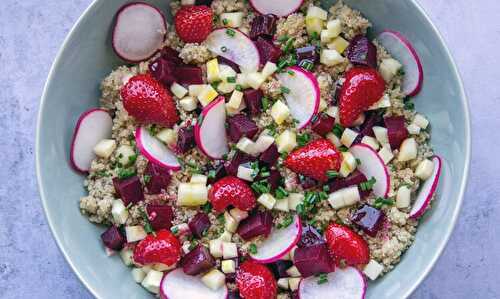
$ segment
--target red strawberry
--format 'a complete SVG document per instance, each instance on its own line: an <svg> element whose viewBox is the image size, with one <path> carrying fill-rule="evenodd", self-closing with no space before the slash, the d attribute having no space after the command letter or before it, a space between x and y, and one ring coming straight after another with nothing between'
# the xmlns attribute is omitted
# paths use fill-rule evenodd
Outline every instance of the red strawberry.
<svg viewBox="0 0 500 299"><path fill-rule="evenodd" d="M327 171L332 170L337 171L340 169L341 161L341 154L331 142L325 139L318 139L311 142L305 146L290 153L285 161L285 166L295 172L315 179L322 182L326 182L328 180Z"/></svg>
<svg viewBox="0 0 500 299"><path fill-rule="evenodd" d="M242 210L249 211L255 206L256 200L251 188L242 180L236 177L231 176L227 176L216 182L210 190L208 196L208 198L215 210L219 212L223 211L227 206L231 205Z"/></svg>
<svg viewBox="0 0 500 299"><path fill-rule="evenodd" d="M163 229L156 232L156 235L149 235L138 243L134 250L133 260L140 265L145 265L155 263L160 263L169 266L173 265L179 261L181 257L181 245L178 239L168 230Z"/></svg>
<svg viewBox="0 0 500 299"><path fill-rule="evenodd" d="M176 31L180 38L182 40L187 43L200 43L205 40L212 30L212 25L213 11L208 6L202 5L197 6L183 6L177 13L175 17L175 25Z"/></svg>
<svg viewBox="0 0 500 299"><path fill-rule="evenodd" d="M272 299L277 297L277 283L271 271L264 265L250 261L246 261L238 269L236 277L236 282L242 298L249 299Z"/></svg>
<svg viewBox="0 0 500 299"><path fill-rule="evenodd" d="M343 126L350 127L360 115L365 110L382 98L385 88L385 81L375 69L360 67L354 67L347 72L345 80L340 92L339 101L339 110L340 122Z"/></svg>
<svg viewBox="0 0 500 299"><path fill-rule="evenodd" d="M129 114L138 122L142 124L157 124L166 127L172 127L179 119L175 104L173 99L171 93L167 90L148 73L143 75L137 75L133 77L122 87L120 91L124 107Z"/></svg>
<svg viewBox="0 0 500 299"><path fill-rule="evenodd" d="M370 259L370 251L367 242L358 234L345 226L334 223L331 223L326 230L325 235L331 253L339 260L343 260L350 265L354 265L367 264Z"/></svg>

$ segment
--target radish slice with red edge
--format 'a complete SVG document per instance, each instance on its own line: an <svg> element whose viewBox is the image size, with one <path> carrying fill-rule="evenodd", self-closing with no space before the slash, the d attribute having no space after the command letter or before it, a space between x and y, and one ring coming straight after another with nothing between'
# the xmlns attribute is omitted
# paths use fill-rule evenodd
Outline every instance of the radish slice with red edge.
<svg viewBox="0 0 500 299"><path fill-rule="evenodd" d="M222 159L223 156L229 152L228 144L225 125L226 121L226 116L225 101L224 97L219 97L203 109L197 123L194 128L195 132L195 139L198 146L203 153L212 159Z"/></svg>
<svg viewBox="0 0 500 299"><path fill-rule="evenodd" d="M181 267L165 274L160 284L160 297L163 299L226 299L228 296L228 290L225 285L215 291L209 288L201 281L200 276L191 276L184 273Z"/></svg>
<svg viewBox="0 0 500 299"><path fill-rule="evenodd" d="M402 84L402 92L409 96L415 96L421 90L423 82L423 68L419 57L416 51L409 41L400 33L392 30L385 30L379 35L377 39L383 47L387 49L391 55L403 65L403 69L405 73Z"/></svg>
<svg viewBox="0 0 500 299"><path fill-rule="evenodd" d="M138 148L142 155L146 157L149 161L165 168L173 170L180 170L181 166L177 159L176 155L170 150L159 140L155 137L150 134L146 128L141 126L136 129L136 143Z"/></svg>
<svg viewBox="0 0 500 299"><path fill-rule="evenodd" d="M72 140L70 152L70 161L73 168L82 173L90 171L91 163L96 157L93 149L101 140L110 138L113 124L112 118L106 109L92 109L83 113L79 118L76 125Z"/></svg>
<svg viewBox="0 0 500 299"><path fill-rule="evenodd" d="M423 183L415 200L412 208L409 214L410 218L415 219L421 217L425 213L438 186L439 180L441 174L442 164L442 160L439 156L435 156L431 159L434 164L434 169L432 175Z"/></svg>
<svg viewBox="0 0 500 299"><path fill-rule="evenodd" d="M279 229L274 227L270 234L257 248L257 253L250 253L251 259L259 263L270 263L279 260L288 253L297 244L301 237L302 231L302 225L299 216L295 215L294 220L288 227Z"/></svg>
<svg viewBox="0 0 500 299"><path fill-rule="evenodd" d="M138 62L143 61L153 56L162 46L167 30L167 24L164 16L159 9L149 4L140 2L135 2L124 5L117 13L115 26L113 30L112 43L113 49L120 58L130 62Z"/></svg>
<svg viewBox="0 0 500 299"><path fill-rule="evenodd" d="M263 14L273 14L279 17L287 16L293 13L299 9L303 2L303 0L250 0L251 5L258 13Z"/></svg>
<svg viewBox="0 0 500 299"><path fill-rule="evenodd" d="M318 113L320 101L320 91L318 82L314 74L299 67L288 67L285 72L277 74L278 79L287 92L284 95L291 114L294 119L298 120L297 129L304 129L312 120L314 116Z"/></svg>
<svg viewBox="0 0 500 299"><path fill-rule="evenodd" d="M255 44L247 35L236 29L231 28L215 29L206 39L205 44L210 51L231 61L239 65L241 69L247 72L257 72L260 64L260 57L259 52Z"/></svg>
<svg viewBox="0 0 500 299"><path fill-rule="evenodd" d="M299 299L306 299L329 298L356 299L363 299L365 296L367 285L366 281L362 273L357 269L353 267L347 267L343 269L338 268L333 272L327 274L327 282L320 284L318 282L318 277L312 276L301 280L299 287Z"/></svg>
<svg viewBox="0 0 500 299"><path fill-rule="evenodd" d="M390 176L387 167L379 155L371 146L364 144L354 144L350 149L350 151L356 159L359 159L360 164L358 164L357 169L366 176L369 181L373 177L376 181L372 189L375 196L380 197L387 197L390 189Z"/></svg>

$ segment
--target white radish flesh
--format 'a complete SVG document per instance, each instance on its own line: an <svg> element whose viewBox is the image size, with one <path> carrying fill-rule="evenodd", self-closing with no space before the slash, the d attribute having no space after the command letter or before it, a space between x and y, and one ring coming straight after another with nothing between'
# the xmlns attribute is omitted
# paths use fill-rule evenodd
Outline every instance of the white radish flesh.
<svg viewBox="0 0 500 299"><path fill-rule="evenodd" d="M171 271L164 276L160 286L160 297L164 299L187 299L185 298L194 299L223 299L227 298L228 292L227 287L224 286L214 291L207 287L201 280L200 276L192 276L185 274L181 268Z"/></svg>
<svg viewBox="0 0 500 299"><path fill-rule="evenodd" d="M160 140L150 134L146 128L141 126L136 129L136 143L142 155L146 157L149 161L156 164L167 168L173 170L180 170L181 166L178 161L174 153L167 148Z"/></svg>
<svg viewBox="0 0 500 299"><path fill-rule="evenodd" d="M279 17L287 16L298 10L302 4L303 0L271 0L273 1L267 0L250 0L251 5L258 13L263 14L273 14Z"/></svg>
<svg viewBox="0 0 500 299"><path fill-rule="evenodd" d="M224 97L221 97L216 100L203 109L201 116L201 123L197 123L195 126L195 139L198 146L204 154L213 159L220 159L229 152L228 144L225 125L226 121L226 114L225 101Z"/></svg>
<svg viewBox="0 0 500 299"><path fill-rule="evenodd" d="M422 185L419 191L412 208L409 214L411 218L416 219L423 215L427 209L436 190L438 186L439 180L441 173L442 166L442 162L441 157L435 156L431 159L434 164L434 169L432 174Z"/></svg>
<svg viewBox="0 0 500 299"><path fill-rule="evenodd" d="M318 285L318 278L313 276L301 280L299 287L299 299L306 299L328 298L351 299L364 299L367 285L363 275L359 270L353 267L348 267L343 269L337 268L334 272L327 274L327 282Z"/></svg>
<svg viewBox="0 0 500 299"><path fill-rule="evenodd" d="M375 150L369 146L364 144L356 144L351 147L350 151L356 159L359 159L360 163L357 169L365 175L368 179L375 178L376 182L373 186L373 191L376 197L385 197L388 195L390 188L390 178L388 170L383 160Z"/></svg>

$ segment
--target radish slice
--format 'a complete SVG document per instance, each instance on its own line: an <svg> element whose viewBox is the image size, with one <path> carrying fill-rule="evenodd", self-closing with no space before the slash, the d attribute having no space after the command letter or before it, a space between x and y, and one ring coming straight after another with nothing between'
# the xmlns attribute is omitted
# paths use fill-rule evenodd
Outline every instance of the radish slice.
<svg viewBox="0 0 500 299"><path fill-rule="evenodd" d="M260 57L259 52L253 41L245 34L236 29L216 29L206 39L205 44L210 51L231 61L239 65L245 72L253 72L258 71L260 63Z"/></svg>
<svg viewBox="0 0 500 299"><path fill-rule="evenodd" d="M229 150L225 126L226 120L225 97L220 97L211 103L206 107L205 107L201 113L201 117L195 127L195 137L197 145L203 153L212 159L220 159L229 152Z"/></svg>
<svg viewBox="0 0 500 299"><path fill-rule="evenodd" d="M359 159L360 163L357 168L360 172L364 174L368 179L374 177L376 181L372 189L376 197L387 197L390 189L390 179L389 172L385 164L382 159L379 155L371 146L364 144L354 144L350 149L350 151L356 159Z"/></svg>
<svg viewBox="0 0 500 299"><path fill-rule="evenodd" d="M318 278L314 276L301 280L299 287L299 299L306 299L329 298L354 299L361 299L365 298L366 289L367 285L363 275L359 270L353 267L347 267L343 269L339 268L327 275L327 282L322 284L318 284Z"/></svg>
<svg viewBox="0 0 500 299"><path fill-rule="evenodd" d="M318 81L314 75L310 72L306 71L299 67L289 67L286 72L279 73L277 77L281 83L282 87L286 87L290 92L284 94L287 104L294 119L298 120L297 128L302 129L308 125L316 114L318 113L320 101L320 93Z"/></svg>
<svg viewBox="0 0 500 299"><path fill-rule="evenodd" d="M127 61L133 62L137 62L145 60L151 57L161 48L167 29L167 25L164 16L158 8L148 4L135 2L122 6L117 14L115 27L113 31L112 44L114 50L119 57Z"/></svg>
<svg viewBox="0 0 500 299"><path fill-rule="evenodd" d="M384 47L400 62L401 62L404 68L405 74L402 84L402 91L409 96L413 96L419 93L422 87L423 79L423 70L421 62L416 51L411 44L401 33L394 31L386 30L379 35L377 39L381 44Z"/></svg>
<svg viewBox="0 0 500 299"><path fill-rule="evenodd" d="M225 299L228 295L228 290L225 285L217 290L215 291L207 287L201 280L199 276L192 276L185 274L181 268L179 268L164 275L160 285L160 297L164 299Z"/></svg>
<svg viewBox="0 0 500 299"><path fill-rule="evenodd" d="M70 152L70 162L74 169L80 172L85 173L90 170L91 163L96 157L93 149L97 143L104 139L110 138L113 124L112 119L107 110L101 109L92 109L83 113L78 120L75 129L72 140Z"/></svg>
<svg viewBox="0 0 500 299"><path fill-rule="evenodd" d="M155 137L150 135L149 131L144 127L138 127L136 130L136 143L142 155L146 157L149 161L163 167L173 170L180 170L181 166L178 161L174 153L167 148L162 142Z"/></svg>
<svg viewBox="0 0 500 299"><path fill-rule="evenodd" d="M434 169L432 175L425 181L421 187L416 199L411 210L409 214L411 218L416 219L423 215L427 209L436 190L438 186L440 176L442 167L442 161L440 157L434 156L432 160L434 164Z"/></svg>
<svg viewBox="0 0 500 299"><path fill-rule="evenodd" d="M251 259L259 263L270 263L280 259L284 256L297 244L301 237L302 229L300 218L295 214L293 223L286 228L278 229L274 228L268 238L267 238L258 246L257 253L254 254L250 253Z"/></svg>
<svg viewBox="0 0 500 299"><path fill-rule="evenodd" d="M279 17L287 16L298 10L302 4L304 0L271 0L273 1L267 0L250 0L251 5L258 13L263 14L273 14Z"/></svg>

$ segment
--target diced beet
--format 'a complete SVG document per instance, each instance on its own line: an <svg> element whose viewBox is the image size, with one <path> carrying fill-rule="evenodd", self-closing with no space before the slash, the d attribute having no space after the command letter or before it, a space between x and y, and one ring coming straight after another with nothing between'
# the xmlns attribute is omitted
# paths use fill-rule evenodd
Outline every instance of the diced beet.
<svg viewBox="0 0 500 299"><path fill-rule="evenodd" d="M255 43L258 49L260 56L260 62L263 66L268 61L275 63L277 62L282 53L281 49L273 43L273 42L261 37L258 37Z"/></svg>
<svg viewBox="0 0 500 299"><path fill-rule="evenodd" d="M238 151L229 162L226 162L225 166L225 170L228 175L236 176L237 174L238 169L239 165L249 162L257 161L256 160L256 158L252 156L246 154L242 152Z"/></svg>
<svg viewBox="0 0 500 299"><path fill-rule="evenodd" d="M154 163L148 163L147 167L144 173L144 175L148 177L146 184L147 192L149 194L157 194L161 193L161 190L166 190L170 182L171 178L169 170Z"/></svg>
<svg viewBox="0 0 500 299"><path fill-rule="evenodd" d="M209 176L208 177L208 184L212 184L219 180L220 179L226 176L226 170L223 162L217 161L216 164L209 166L208 171Z"/></svg>
<svg viewBox="0 0 500 299"><path fill-rule="evenodd" d="M276 261L276 262L269 264L269 267L273 273L276 279L284 278L289 276L286 272L289 268L293 266L293 261L281 260Z"/></svg>
<svg viewBox="0 0 500 299"><path fill-rule="evenodd" d="M169 229L171 228L174 215L172 207L167 205L161 205L147 204L146 209L149 221L154 230Z"/></svg>
<svg viewBox="0 0 500 299"><path fill-rule="evenodd" d="M358 35L351 40L349 45L346 50L346 55L349 60L352 64L372 67L373 68L377 68L377 50L375 46L366 36L362 35Z"/></svg>
<svg viewBox="0 0 500 299"><path fill-rule="evenodd" d="M375 136L373 131L373 127L382 123L382 118L378 113L374 112L367 114L367 116L364 122L360 127L360 135L365 136Z"/></svg>
<svg viewBox="0 0 500 299"><path fill-rule="evenodd" d="M270 38L273 36L276 29L276 25L277 17L271 14L267 14L265 15L259 15L255 17L252 21L250 34L250 38L254 40L259 37L265 37Z"/></svg>
<svg viewBox="0 0 500 299"><path fill-rule="evenodd" d="M175 74L175 70L176 68L174 63L160 57L156 59L149 64L149 69L153 77L164 85L169 86L176 81Z"/></svg>
<svg viewBox="0 0 500 299"><path fill-rule="evenodd" d="M294 255L294 263L297 268L302 275L302 277L308 277L316 274L334 272L334 263L332 258L328 250L326 243L318 244L306 247L300 247L295 250Z"/></svg>
<svg viewBox="0 0 500 299"><path fill-rule="evenodd" d="M235 291L230 291L227 296L226 299L241 299L240 294L239 296L239 292ZM227 278L228 274L226 274L226 280L227 282ZM229 274L233 274L235 273L231 273ZM233 276L235 276L234 274Z"/></svg>
<svg viewBox="0 0 500 299"><path fill-rule="evenodd" d="M194 236L198 238L202 238L205 232L209 229L211 224L208 215L202 212L199 212L192 218L188 224L191 231Z"/></svg>
<svg viewBox="0 0 500 299"><path fill-rule="evenodd" d="M247 116L243 114L238 114L228 119L228 128L230 140L235 143L239 141L244 136L251 139L256 135L259 129L254 121Z"/></svg>
<svg viewBox="0 0 500 299"><path fill-rule="evenodd" d="M205 5L210 7L211 3L212 5L213 0L196 0L195 3L197 5Z"/></svg>
<svg viewBox="0 0 500 299"><path fill-rule="evenodd" d="M329 182L329 184L330 192L334 192L341 189L355 185L358 185L368 180L364 174L357 170L356 170L348 176L349 177L343 178L335 179Z"/></svg>
<svg viewBox="0 0 500 299"><path fill-rule="evenodd" d="M193 84L203 84L203 73L201 69L201 68L194 66L181 66L175 68L175 78L177 79L177 83L182 84L192 85Z"/></svg>
<svg viewBox="0 0 500 299"><path fill-rule="evenodd" d="M279 154L277 146L273 143L272 145L267 148L264 152L262 152L259 158L260 161L265 163L270 166L274 166L276 163L279 157Z"/></svg>
<svg viewBox="0 0 500 299"><path fill-rule="evenodd" d="M135 204L139 202L144 200L144 196L143 191L140 180L138 176L133 176L126 179L121 180L117 178L113 178L113 183L117 193L122 200L125 206L127 206L132 203Z"/></svg>
<svg viewBox="0 0 500 299"><path fill-rule="evenodd" d="M318 181L314 180L314 179L307 176L299 175L299 182L303 189L310 189L317 186L318 185Z"/></svg>
<svg viewBox="0 0 500 299"><path fill-rule="evenodd" d="M239 65L228 59L224 57L220 56L218 56L218 60L219 64L221 64L229 66L236 72L239 73L241 72L239 66Z"/></svg>
<svg viewBox="0 0 500 299"><path fill-rule="evenodd" d="M192 126L188 126L190 127L184 127L180 129L179 129L178 133L177 146L178 150L182 153L185 153L191 149L195 147L195 139L194 130Z"/></svg>
<svg viewBox="0 0 500 299"><path fill-rule="evenodd" d="M332 117L324 113L322 113L315 118L312 125L312 130L318 134L322 136L324 136L329 133L333 131L332 130L335 125L335 118Z"/></svg>
<svg viewBox="0 0 500 299"><path fill-rule="evenodd" d="M314 64L318 62L319 56L317 51L317 47L312 45L308 45L310 46L307 46L296 49L296 58L299 63L304 60L310 61Z"/></svg>
<svg viewBox="0 0 500 299"><path fill-rule="evenodd" d="M385 117L384 122L387 129L388 138L390 143L391 149L398 149L402 142L408 137L409 133L405 125L405 120L404 116L393 116L389 117Z"/></svg>
<svg viewBox="0 0 500 299"><path fill-rule="evenodd" d="M296 290L292 292L291 295L291 299L300 299L299 291L297 290Z"/></svg>
<svg viewBox="0 0 500 299"><path fill-rule="evenodd" d="M263 235L268 236L271 232L273 224L272 215L269 211L261 212L260 211L251 215L240 223L237 232L243 240L249 240L257 236Z"/></svg>
<svg viewBox="0 0 500 299"><path fill-rule="evenodd" d="M384 213L380 210L373 207L369 205L364 205L353 214L351 221L357 225L367 234L372 237L376 236L378 231L381 229L384 217Z"/></svg>
<svg viewBox="0 0 500 299"><path fill-rule="evenodd" d="M227 273L225 274L226 278L226 282L233 283L236 281L236 273ZM240 262L239 258L237 257L238 258L233 258L230 260L234 261L235 265L235 268L238 269ZM238 253L241 258L242 256L242 255L238 248ZM238 294L237 292L234 294ZM236 297L239 298L241 297Z"/></svg>
<svg viewBox="0 0 500 299"><path fill-rule="evenodd" d="M179 65L184 65L183 61L182 60L179 56L179 52L169 47L164 47L160 52L160 57L165 60L170 61L176 65L181 66Z"/></svg>
<svg viewBox="0 0 500 299"><path fill-rule="evenodd" d="M318 244L322 244L326 242L325 241L321 234L316 230L316 228L311 225L307 225L302 228L302 233L301 238L296 246L301 247L307 247Z"/></svg>
<svg viewBox="0 0 500 299"><path fill-rule="evenodd" d="M125 238L121 233L117 226L110 226L105 232L101 234L101 238L105 246L110 249L115 250L121 250L126 242Z"/></svg>
<svg viewBox="0 0 500 299"><path fill-rule="evenodd" d="M280 185L282 180L282 177L279 171L275 169L271 169L273 170L270 170L270 174L266 179L266 180L271 188L271 191L275 191Z"/></svg>
<svg viewBox="0 0 500 299"><path fill-rule="evenodd" d="M248 89L243 92L244 94L244 98L246 106L251 116L257 116L261 113L262 107L262 101L263 93L260 89L258 90L252 89Z"/></svg>
<svg viewBox="0 0 500 299"><path fill-rule="evenodd" d="M184 273L191 275L197 275L202 273L210 269L215 266L215 261L207 248L203 245L199 244L182 258L181 263Z"/></svg>

